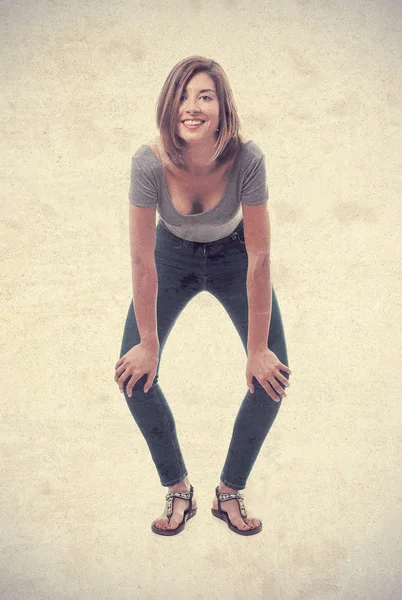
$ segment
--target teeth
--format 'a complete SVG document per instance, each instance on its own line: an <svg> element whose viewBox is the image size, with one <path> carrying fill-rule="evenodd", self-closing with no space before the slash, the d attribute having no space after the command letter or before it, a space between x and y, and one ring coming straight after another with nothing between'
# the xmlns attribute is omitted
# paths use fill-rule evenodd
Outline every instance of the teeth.
<svg viewBox="0 0 402 600"><path fill-rule="evenodd" d="M184 123L195 124L200 124L204 122L202 121L197 121L188 120L184 121Z"/></svg>

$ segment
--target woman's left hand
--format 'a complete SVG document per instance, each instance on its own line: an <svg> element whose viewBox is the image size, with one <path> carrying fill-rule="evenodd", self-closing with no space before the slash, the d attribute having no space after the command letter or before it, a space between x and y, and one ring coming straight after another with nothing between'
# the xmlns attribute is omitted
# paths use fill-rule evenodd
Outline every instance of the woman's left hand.
<svg viewBox="0 0 402 600"><path fill-rule="evenodd" d="M254 376L272 399L279 403L279 399L275 395L272 388L278 393L278 396L286 396L285 389L278 383L277 379L286 387L290 385L288 380L279 372L281 370L291 374L291 370L279 360L275 354L267 347L263 349L248 353L248 357L246 371L247 386L249 387L251 393L254 393L255 387L252 382L252 377Z"/></svg>

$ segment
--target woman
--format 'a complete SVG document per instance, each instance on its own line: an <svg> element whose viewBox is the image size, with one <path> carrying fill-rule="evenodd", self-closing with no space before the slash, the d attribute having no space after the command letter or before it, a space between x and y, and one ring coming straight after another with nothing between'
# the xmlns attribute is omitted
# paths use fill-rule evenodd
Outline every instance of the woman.
<svg viewBox="0 0 402 600"><path fill-rule="evenodd" d="M239 133L240 125L230 85L219 63L199 56L193 56L180 61L170 72L161 91L157 109L157 123L160 134L154 144L141 146L132 158L130 197L130 246L132 263L133 297L128 311L119 359L115 366L115 379L141 432L146 440L163 486L168 487L164 514L152 523L152 531L162 535L175 535L184 529L187 520L196 514L197 505L177 437L174 418L158 381L160 360L168 335L182 310L194 296L207 290L223 304L240 336L247 355L246 380L248 388L235 422L229 450L212 503L212 514L226 522L231 530L242 535L257 534L262 528L261 520L247 516L241 493L262 445L278 411L290 375L283 325L277 300L270 278L270 229L267 207L268 193L263 152L250 140L244 141ZM156 208L161 215L156 228L155 219Z"/></svg>

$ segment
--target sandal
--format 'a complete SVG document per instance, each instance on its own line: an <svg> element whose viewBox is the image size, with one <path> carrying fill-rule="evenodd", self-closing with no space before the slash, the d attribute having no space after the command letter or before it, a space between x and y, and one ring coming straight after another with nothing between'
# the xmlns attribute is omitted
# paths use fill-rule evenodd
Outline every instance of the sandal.
<svg viewBox="0 0 402 600"><path fill-rule="evenodd" d="M163 529L159 528L154 524L156 520L152 523L151 527L153 532L162 535L169 536L179 534L185 527L186 521L195 515L198 509L192 507L192 499L194 490L192 485L190 485L190 492L170 492L166 494L166 516L168 517L169 523L173 512L173 504L176 497L186 500L189 500L190 504L188 508L184 511L182 522L174 529Z"/></svg>
<svg viewBox="0 0 402 600"><path fill-rule="evenodd" d="M216 488L216 494L218 501L218 509L211 508L211 511L214 516L226 522L229 528L236 533L243 535L251 535L259 533L262 529L262 523L260 520L260 525L254 528L250 528L249 530L241 530L237 527L232 524L230 520L229 516L226 512L221 510L220 503L229 500L236 499L238 502L242 518L246 525L248 525L246 520L247 514L244 504L244 496L239 493L234 493L230 494L226 493L219 493L219 485Z"/></svg>

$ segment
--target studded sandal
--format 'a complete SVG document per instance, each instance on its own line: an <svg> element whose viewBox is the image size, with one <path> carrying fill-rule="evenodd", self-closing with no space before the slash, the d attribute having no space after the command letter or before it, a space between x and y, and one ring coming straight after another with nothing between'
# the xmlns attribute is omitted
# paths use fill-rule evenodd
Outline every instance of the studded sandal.
<svg viewBox="0 0 402 600"><path fill-rule="evenodd" d="M189 500L190 504L188 508L184 512L182 522L174 529L163 529L159 528L155 525L156 519L151 526L153 532L162 535L169 536L179 534L185 527L186 521L195 515L197 511L197 507L195 508L192 507L192 501L194 490L192 485L190 485L190 492L180 492L176 491L167 493L165 497L166 499L166 515L168 518L169 524L173 511L173 504L176 497L186 500Z"/></svg>
<svg viewBox="0 0 402 600"><path fill-rule="evenodd" d="M226 493L219 493L219 486L217 486L215 491L218 501L218 509L211 508L211 511L214 516L226 522L229 528L236 533L243 535L251 535L259 533L262 529L262 521L259 526L248 530L242 530L232 524L229 517L228 513L222 510L220 504L225 501L236 499L238 502L241 516L246 525L248 525L246 520L247 514L244 504L244 496L238 492L230 494Z"/></svg>

